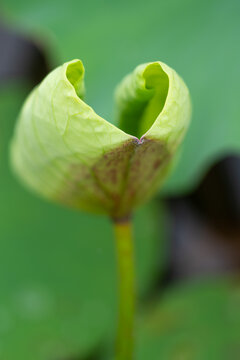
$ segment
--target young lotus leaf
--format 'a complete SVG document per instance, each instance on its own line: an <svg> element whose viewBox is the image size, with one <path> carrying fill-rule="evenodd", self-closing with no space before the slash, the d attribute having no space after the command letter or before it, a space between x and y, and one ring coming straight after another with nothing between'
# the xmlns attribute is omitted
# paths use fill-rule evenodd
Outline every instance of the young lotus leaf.
<svg viewBox="0 0 240 360"><path fill-rule="evenodd" d="M105 213L114 217L121 217L130 213L135 207L144 202L151 196L167 174L173 156L184 135L190 120L191 107L188 89L176 72L161 62L148 63L138 66L133 73L127 76L116 90L116 99L119 128L108 122L95 113L93 109L83 101L84 91L84 68L81 60L74 60L60 66L48 75L38 87L33 90L24 105L19 118L11 148L11 159L14 170L25 183L34 190L47 198L71 207L98 213Z"/></svg>

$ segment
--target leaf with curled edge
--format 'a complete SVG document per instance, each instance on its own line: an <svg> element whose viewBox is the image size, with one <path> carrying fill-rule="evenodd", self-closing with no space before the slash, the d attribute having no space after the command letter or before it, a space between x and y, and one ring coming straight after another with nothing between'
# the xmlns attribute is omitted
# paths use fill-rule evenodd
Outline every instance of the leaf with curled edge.
<svg viewBox="0 0 240 360"><path fill-rule="evenodd" d="M116 91L116 99L119 128L108 122L95 113L93 109L83 101L84 91L84 68L81 60L74 60L60 66L48 75L43 81L30 95L24 105L20 115L11 148L11 156L13 168L20 178L34 190L47 198L71 207L97 213L104 213L114 217L121 217L130 213L134 208L147 200L154 192L166 176L173 156L189 124L191 107L188 89L176 72L161 62L154 62L141 65L125 78Z"/></svg>

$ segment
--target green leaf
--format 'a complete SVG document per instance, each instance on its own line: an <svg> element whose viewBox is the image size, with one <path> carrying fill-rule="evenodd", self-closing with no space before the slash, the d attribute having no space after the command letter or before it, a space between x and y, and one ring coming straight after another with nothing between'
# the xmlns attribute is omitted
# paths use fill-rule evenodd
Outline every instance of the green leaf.
<svg viewBox="0 0 240 360"><path fill-rule="evenodd" d="M136 359L140 360L150 358L153 360L163 359L168 360L176 360L180 359L189 360L198 360L207 359L216 360L237 359L239 355L240 343L239 337L240 327L240 289L238 280L223 278L225 279L214 279L179 285L169 289L153 308L151 308L139 324L141 329L138 334Z"/></svg>
<svg viewBox="0 0 240 360"><path fill-rule="evenodd" d="M24 182L37 192L47 198L71 207L98 213L105 213L114 217L126 216L138 205L145 202L154 192L166 176L173 156L188 126L190 117L190 103L188 90L183 82L175 72L163 63L157 62L140 65L119 87L117 97L120 116L120 126L126 127L128 121L137 128L134 134L128 134L100 117L81 98L84 94L84 69L81 60L74 60L59 67L49 74L43 81L30 95L24 105L20 115L12 145L11 157L14 170ZM147 130L139 140L135 135L139 128Z"/></svg>

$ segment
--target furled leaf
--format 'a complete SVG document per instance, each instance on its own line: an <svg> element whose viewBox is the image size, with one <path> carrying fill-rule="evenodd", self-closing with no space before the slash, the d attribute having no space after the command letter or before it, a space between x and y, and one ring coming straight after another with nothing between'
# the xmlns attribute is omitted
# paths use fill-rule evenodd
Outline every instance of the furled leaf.
<svg viewBox="0 0 240 360"><path fill-rule="evenodd" d="M188 126L190 118L190 102L188 90L179 76L165 64L158 62L142 64L120 84L117 93L117 100L121 130L96 114L93 109L82 100L84 93L84 69L81 60L74 60L59 67L47 76L43 82L31 93L25 103L20 116L12 146L12 163L17 174L33 189L47 198L75 208L95 212L103 212L115 217L127 215L138 205L146 201L166 176L172 158Z"/></svg>

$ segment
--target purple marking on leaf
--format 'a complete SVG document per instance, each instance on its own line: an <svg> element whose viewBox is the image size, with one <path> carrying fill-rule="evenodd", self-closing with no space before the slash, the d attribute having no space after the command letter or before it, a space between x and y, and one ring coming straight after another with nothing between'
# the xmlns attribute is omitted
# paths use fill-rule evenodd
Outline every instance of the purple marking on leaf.
<svg viewBox="0 0 240 360"><path fill-rule="evenodd" d="M105 213L113 217L121 217L129 214L137 206L143 202L149 197L155 189L163 169L169 161L170 156L166 151L166 147L158 141L147 139L143 137L140 139L134 138L126 143L115 149L106 153L100 158L95 163L91 168L86 165L73 164L70 170L70 174L65 181L63 188L63 195L59 200L73 207L82 208L86 210L94 208L95 211Z"/></svg>

